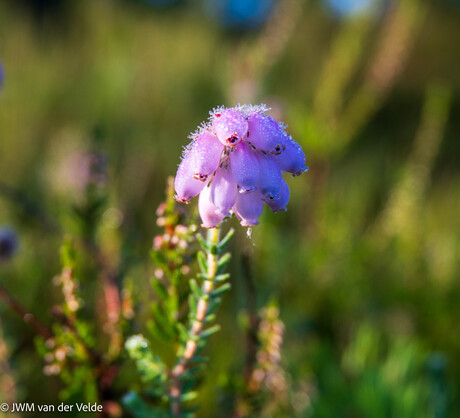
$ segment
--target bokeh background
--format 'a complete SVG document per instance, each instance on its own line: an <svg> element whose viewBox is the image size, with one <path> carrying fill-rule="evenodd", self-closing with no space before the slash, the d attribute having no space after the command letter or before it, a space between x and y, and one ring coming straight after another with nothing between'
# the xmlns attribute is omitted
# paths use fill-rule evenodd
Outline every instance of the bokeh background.
<svg viewBox="0 0 460 418"><path fill-rule="evenodd" d="M288 212L275 214L265 211L250 240L239 226L232 247L232 288L218 314L223 330L211 339L207 351L212 360L204 375L199 400L202 406L199 416L233 416L232 376L243 375L247 349L246 320L269 303L276 303L284 326L281 362L275 373L282 383L273 386L271 395L259 398L258 416L338 417L460 417L460 47L460 2L455 0L346 1L336 0L212 0L208 1L140 0L0 0L0 61L4 72L0 98L0 225L13 229L19 243L15 257L0 262L0 283L44 323L50 322L50 310L58 296L51 280L60 270L59 247L64 237L78 230L73 208L80 201L88 170L87 151L97 149L106 171L100 180L108 190L108 205L101 218L99 240L121 266L122 278L130 278L139 315L149 296L148 276L154 267L148 257L154 235L159 234L155 212L164 197L167 176L174 175L186 138L215 106L265 102L305 150L310 171L289 181L291 198ZM62 385L59 377L43 374L44 363L34 350L34 332L0 302L0 398L57 405ZM120 395L131 387L133 378L128 366L115 383ZM90 305L93 286L88 277L82 286ZM191 217L197 216L192 203L187 209ZM235 219L223 226L238 225ZM141 320L134 329L143 330Z"/></svg>

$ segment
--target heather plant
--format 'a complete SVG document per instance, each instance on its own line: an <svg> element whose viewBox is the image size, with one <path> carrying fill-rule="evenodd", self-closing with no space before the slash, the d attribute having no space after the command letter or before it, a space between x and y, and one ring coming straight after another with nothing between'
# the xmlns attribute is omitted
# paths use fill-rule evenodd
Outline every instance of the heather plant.
<svg viewBox="0 0 460 418"><path fill-rule="evenodd" d="M225 235L221 234L222 224L234 214L244 228L257 225L265 203L273 212L286 211L289 199L289 188L282 175L283 171L297 176L307 170L305 154L288 133L285 126L266 114L269 109L264 106L239 106L232 108L216 108L208 119L191 137L192 141L185 149L175 179L168 178L165 201L157 209L157 224L164 232L154 237L151 255L154 268L150 284L154 294L153 301L148 301L149 311L144 317L145 333L133 334L138 308L130 279L122 276L122 265L115 265L110 258L111 251L100 237L104 217L116 218L116 209L107 210L108 201L107 188L108 183L107 162L96 133L90 150L78 154L79 165L67 165L73 174L72 183L76 189L72 220L73 236L66 236L60 252L62 270L53 280L61 299L51 309L51 326L45 325L29 312L1 286L0 295L10 307L37 331L36 347L44 362L43 371L46 376L58 376L62 382L61 399L69 401L78 398L90 403L102 404L105 416L118 416L121 412L120 391L116 389L116 382L126 363L125 353L136 366L140 380L135 388L122 396L122 405L134 416L192 416L199 405L195 402L200 386L200 376L210 360L206 355L206 346L210 337L221 329L217 319L217 311L224 295L231 287L230 275L225 272L232 255L226 250L235 231L232 227ZM253 323L256 352L246 373L246 382L234 410L246 409L256 393L283 393L284 377L280 362L283 323L278 320L278 308L272 307L260 312L260 322ZM17 239L12 229L2 228L0 232L1 260L11 258L16 251ZM198 208L204 235L182 206L199 194ZM102 301L100 306L92 307L88 291L99 293ZM97 277L98 285L80 280L82 275ZM195 258L200 272L192 274Z"/></svg>
<svg viewBox="0 0 460 418"><path fill-rule="evenodd" d="M458 80L459 3L451 0L319 1L282 0L193 2L173 1L89 2L0 0L0 368L0 403L71 404L84 402L103 406L102 416L345 417L458 418L460 409L459 271ZM230 105L213 110L178 158L186 136L216 102ZM309 175L291 178L307 168L302 148L308 151ZM235 105L263 102L268 106Z"/></svg>
<svg viewBox="0 0 460 418"><path fill-rule="evenodd" d="M220 326L213 323L223 295L231 288L225 269L232 255L224 251L234 233L233 228L221 239L221 224L234 213L243 227L257 225L265 202L274 212L285 211L289 200L289 189L281 174L282 170L298 175L306 171L305 156L300 146L288 135L284 126L265 113L268 109L264 106L245 106L230 108L218 108L212 112L208 123L204 123L191 137L192 142L186 147L174 181L175 199L181 203L190 203L190 199L199 194L199 212L203 227L207 229L206 237L196 232L196 227L183 225L172 199L172 182L168 188L168 200L158 208L159 222L166 234L155 237L152 255L158 269L151 283L159 300L153 307L153 320L148 328L156 337L176 347L171 366L152 350L147 339L141 334L130 337L126 343L127 354L133 359L145 385L141 393L131 392L124 397L124 403L135 416L155 415L187 416L196 409L188 404L197 397L197 378L208 360L203 353L208 338L220 330ZM264 363L263 356L274 356L252 372L248 385L255 391L254 379L261 380L260 373L271 373L266 379L271 381L272 368L279 362L279 339L266 341L269 337L263 334L259 337L268 350L277 350L273 353L258 355L258 361ZM195 235L200 247L197 258L201 273L188 280L189 289L184 292L182 284L184 258L191 239ZM181 314L183 300L188 300L187 314Z"/></svg>

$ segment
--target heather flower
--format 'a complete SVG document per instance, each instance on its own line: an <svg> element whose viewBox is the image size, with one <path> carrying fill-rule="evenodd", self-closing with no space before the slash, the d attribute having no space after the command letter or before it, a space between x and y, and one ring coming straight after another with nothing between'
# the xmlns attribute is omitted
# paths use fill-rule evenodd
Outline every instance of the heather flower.
<svg viewBox="0 0 460 418"><path fill-rule="evenodd" d="M257 188L257 183L259 179L259 165L257 157L248 143L242 142L238 147L234 147L230 155L232 173L235 180L239 187L240 193L247 193L255 191Z"/></svg>
<svg viewBox="0 0 460 418"><path fill-rule="evenodd" d="M258 186L264 200L270 201L271 200L275 200L279 198L279 193L281 188L282 180L282 176L281 171L279 167L272 156L268 154L258 153L257 155L259 166L260 173L259 178Z"/></svg>
<svg viewBox="0 0 460 418"><path fill-rule="evenodd" d="M175 182L176 198L179 202L186 203L190 203L190 199L198 195L203 189L207 182L196 178L195 175L192 164L192 158L189 156L185 156L180 164L175 178Z"/></svg>
<svg viewBox="0 0 460 418"><path fill-rule="evenodd" d="M262 213L263 209L263 203L262 196L260 191L256 191L252 193L243 194L239 194L236 203L234 207L234 211L235 215L240 222L242 226L249 226L259 224L258 219Z"/></svg>
<svg viewBox="0 0 460 418"><path fill-rule="evenodd" d="M273 212L284 211L288 210L287 209L287 205L289 201L290 196L290 192L289 187L284 179L282 179L281 187L279 193L279 198L275 200L272 200L266 201L267 205L270 207Z"/></svg>
<svg viewBox="0 0 460 418"><path fill-rule="evenodd" d="M210 228L214 227L224 220L225 216L217 208L212 201L211 196L211 187L205 187L203 191L200 193L198 205L200 214L203 224L204 228Z"/></svg>
<svg viewBox="0 0 460 418"><path fill-rule="evenodd" d="M226 216L230 216L230 211L236 202L238 190L237 188L237 184L233 176L229 161L227 159L217 171L212 183L210 195L211 200L221 214Z"/></svg>
<svg viewBox="0 0 460 418"><path fill-rule="evenodd" d="M245 106L230 108L219 108L212 111L208 123L203 124L191 137L192 142L186 147L175 178L176 200L188 204L192 198L200 194L198 207L204 227L209 228L217 227L226 217L234 213L243 226L257 225L265 203L275 212L286 210L290 195L288 186L282 175L282 170L296 176L307 170L305 156L301 148L286 131L286 127L265 113L268 109L264 106Z"/></svg>
<svg viewBox="0 0 460 418"><path fill-rule="evenodd" d="M233 109L223 109L213 113L212 127L218 138L224 145L232 147L236 146L239 143L246 137L248 130L248 123L246 118L239 112Z"/></svg>

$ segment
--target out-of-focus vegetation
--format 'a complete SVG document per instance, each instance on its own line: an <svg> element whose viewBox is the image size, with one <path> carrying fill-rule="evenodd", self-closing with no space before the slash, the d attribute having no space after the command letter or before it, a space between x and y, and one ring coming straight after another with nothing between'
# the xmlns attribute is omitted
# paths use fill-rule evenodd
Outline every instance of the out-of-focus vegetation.
<svg viewBox="0 0 460 418"><path fill-rule="evenodd" d="M460 3L456 1L393 0L379 3L364 2L350 10L334 1L305 0L188 2L162 1L12 1L0 0L0 58L5 74L0 96L0 224L16 229L18 248L14 258L0 260L0 391L0 401L24 401L56 405L63 399L98 399L97 389L88 384L86 393L73 392L65 382L86 378L84 369L79 376L59 376L59 363L46 364L48 347L40 345L41 358L36 352L36 334L77 305L88 318L101 307L98 259L79 248L75 256L67 245L59 257L61 243L80 236L91 251L102 251L106 268L113 273L114 284L128 291L136 313L134 323L128 307L125 318L134 333L146 330L149 313L146 308L155 297L148 284L156 265L148 259L154 236L160 232L154 212L163 199L167 176L174 174L187 136L215 106L265 102L273 115L286 122L292 135L305 149L310 171L290 183L291 197L288 213L264 213L250 240L239 226L232 246L232 288L218 314L223 330L210 339L205 353L212 359L204 372L199 398L201 416L422 417L458 417L460 413L460 175ZM126 360L111 380L110 409L116 416L121 396L140 387L133 363ZM58 286L65 283L65 267L75 267L83 301L63 300ZM108 337L98 344L110 348L108 357L123 353L118 336L94 322L93 329ZM6 290L35 316L21 318L4 303ZM197 215L193 204L186 208L192 217Z"/></svg>

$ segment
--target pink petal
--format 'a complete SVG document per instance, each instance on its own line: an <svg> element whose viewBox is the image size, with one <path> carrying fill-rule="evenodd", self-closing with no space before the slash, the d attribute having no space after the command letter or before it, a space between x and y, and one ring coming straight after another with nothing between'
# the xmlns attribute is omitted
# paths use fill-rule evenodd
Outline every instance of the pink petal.
<svg viewBox="0 0 460 418"><path fill-rule="evenodd" d="M190 199L194 197L199 194L206 184L206 181L202 181L194 178L194 173L191 167L191 165L193 154L191 156L189 152L182 160L179 166L176 174L175 181L176 200L183 203L190 203Z"/></svg>
<svg viewBox="0 0 460 418"><path fill-rule="evenodd" d="M217 209L215 205L212 203L210 193L211 195L211 187L205 187L200 194L199 199L198 205L200 216L202 220L202 226L206 228L214 228L218 226L220 222L224 219L224 215L220 214Z"/></svg>
<svg viewBox="0 0 460 418"><path fill-rule="evenodd" d="M259 166L257 158L255 154L249 146L242 141L238 146L234 147L230 155L231 161L231 168L234 179L240 188L240 192L245 193L255 191L259 177Z"/></svg>
<svg viewBox="0 0 460 418"><path fill-rule="evenodd" d="M281 152L283 137L285 134L284 129L280 126L278 122L269 116L262 114L255 114L250 116L248 122L248 128L249 134L245 140L249 142L258 149L268 152Z"/></svg>
<svg viewBox="0 0 460 418"><path fill-rule="evenodd" d="M242 226L258 225L258 219L262 213L263 209L263 205L262 196L259 191L254 191L256 192L245 194L238 194L237 200L235 205L233 209L236 216L240 221Z"/></svg>
<svg viewBox="0 0 460 418"><path fill-rule="evenodd" d="M288 186L285 180L283 178L282 181L282 185L280 191L279 198L276 200L272 200L266 201L267 205L270 207L273 212L284 211L288 210L287 209L287 205L289 201L290 197L290 191Z"/></svg>
<svg viewBox="0 0 460 418"><path fill-rule="evenodd" d="M224 109L221 111L215 113L212 123L212 127L218 138L225 146L233 147L242 141L242 139L246 137L248 128L247 122L244 116L237 111L232 109Z"/></svg>
<svg viewBox="0 0 460 418"><path fill-rule="evenodd" d="M217 169L216 173L211 186L211 200L221 213L226 216L230 216L230 210L235 203L237 196L237 185L233 177L228 159L222 166Z"/></svg>
<svg viewBox="0 0 460 418"><path fill-rule="evenodd" d="M272 153L274 159L278 165L281 170L292 173L295 176L299 175L306 171L309 167L306 167L306 160L305 155L300 145L291 138L290 136L286 135L283 142L284 150L278 154Z"/></svg>
<svg viewBox="0 0 460 418"><path fill-rule="evenodd" d="M257 153L257 156L259 164L259 177L258 186L264 200L268 201L278 199L280 191L282 184L282 175L280 169L270 154Z"/></svg>
<svg viewBox="0 0 460 418"><path fill-rule="evenodd" d="M217 138L214 134L209 131L204 131L197 136L190 151L191 155L191 166L195 178L200 179L205 179L217 169L224 146Z"/></svg>

